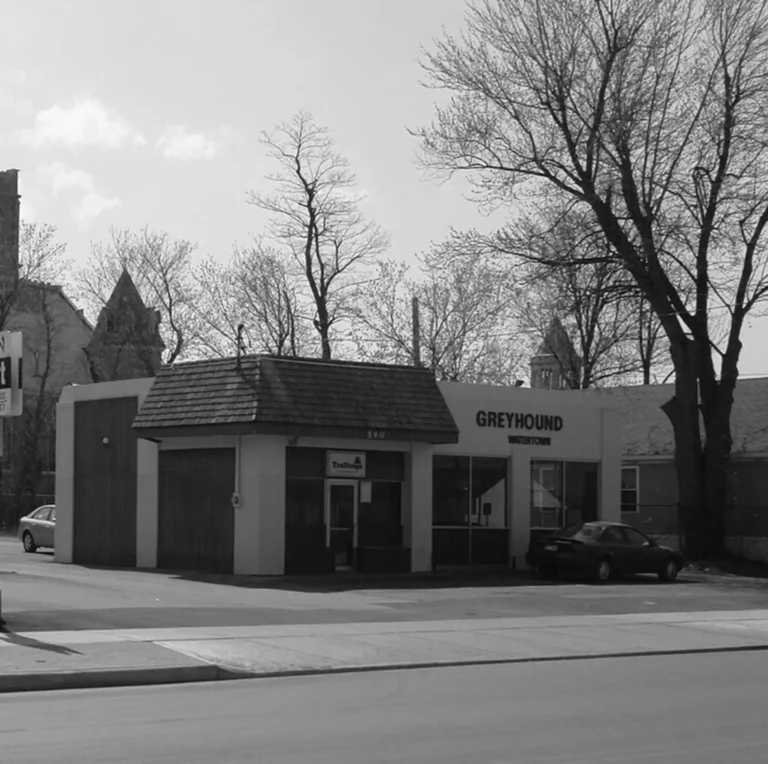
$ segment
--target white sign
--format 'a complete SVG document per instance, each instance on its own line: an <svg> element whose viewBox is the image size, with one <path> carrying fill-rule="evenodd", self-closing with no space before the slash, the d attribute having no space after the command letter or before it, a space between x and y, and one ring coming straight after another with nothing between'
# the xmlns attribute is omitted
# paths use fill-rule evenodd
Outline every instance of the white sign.
<svg viewBox="0 0 768 764"><path fill-rule="evenodd" d="M372 483L369 481L362 481L360 484L360 503L371 503L372 499Z"/></svg>
<svg viewBox="0 0 768 764"><path fill-rule="evenodd" d="M363 452L350 452L328 451L326 472L329 477L352 477L361 478L365 477L366 471L366 454Z"/></svg>
<svg viewBox="0 0 768 764"><path fill-rule="evenodd" d="M0 416L19 416L22 412L22 357L23 349L21 332L0 332Z"/></svg>

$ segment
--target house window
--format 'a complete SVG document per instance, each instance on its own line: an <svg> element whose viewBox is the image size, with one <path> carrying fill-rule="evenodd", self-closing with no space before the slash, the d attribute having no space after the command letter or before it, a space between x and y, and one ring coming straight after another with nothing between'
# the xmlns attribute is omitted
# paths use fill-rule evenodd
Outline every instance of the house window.
<svg viewBox="0 0 768 764"><path fill-rule="evenodd" d="M632 512L633 513L639 512L639 466L631 466L629 467L622 467L621 474L621 509L622 513Z"/></svg>

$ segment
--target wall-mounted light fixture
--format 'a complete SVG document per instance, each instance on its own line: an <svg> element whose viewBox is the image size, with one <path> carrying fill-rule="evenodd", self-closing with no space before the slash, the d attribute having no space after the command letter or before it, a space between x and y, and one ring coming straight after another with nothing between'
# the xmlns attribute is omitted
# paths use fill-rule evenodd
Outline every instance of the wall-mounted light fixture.
<svg viewBox="0 0 768 764"><path fill-rule="evenodd" d="M109 437L106 436L102 438L102 442L101 440L103 446L106 447L110 445L110 441Z"/></svg>

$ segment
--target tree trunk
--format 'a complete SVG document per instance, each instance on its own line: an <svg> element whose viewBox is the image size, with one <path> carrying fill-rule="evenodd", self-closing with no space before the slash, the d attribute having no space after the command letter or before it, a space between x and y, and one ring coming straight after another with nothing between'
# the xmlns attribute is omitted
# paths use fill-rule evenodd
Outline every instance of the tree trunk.
<svg viewBox="0 0 768 764"><path fill-rule="evenodd" d="M316 328L320 336L321 342L321 347L322 359L327 361L332 359L331 345L329 333L330 325L328 311L322 300L317 302L317 319L315 323Z"/></svg>
<svg viewBox="0 0 768 764"><path fill-rule="evenodd" d="M730 424L735 379L704 380L700 405L700 370L696 361L696 347L692 341L686 339L684 347L672 347L672 354L676 372L675 395L662 408L672 423L675 435L675 461L679 490L679 518L683 529L685 552L689 559L713 559L724 553L725 521L728 498L730 462L732 443Z"/></svg>
<svg viewBox="0 0 768 764"><path fill-rule="evenodd" d="M705 512L703 533L705 534L706 546L705 553L710 558L722 555L725 550L726 514L729 503L728 499L730 466L732 446L730 422L736 380L723 377L717 384L714 400L708 402L708 414L705 418L704 473L704 508Z"/></svg>
<svg viewBox="0 0 768 764"><path fill-rule="evenodd" d="M672 398L661 407L673 426L675 438L675 464L679 493L678 505L680 522L683 532L684 552L689 559L701 559L707 546L702 514L704 510L704 480L705 472L700 425L698 380L695 347L691 341L686 339L682 343L671 345L671 352L676 371L675 392Z"/></svg>

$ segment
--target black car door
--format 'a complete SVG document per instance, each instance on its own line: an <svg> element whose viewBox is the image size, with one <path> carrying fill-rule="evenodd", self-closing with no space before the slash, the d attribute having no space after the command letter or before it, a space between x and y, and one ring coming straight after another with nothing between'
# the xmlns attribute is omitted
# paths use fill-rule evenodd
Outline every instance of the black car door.
<svg viewBox="0 0 768 764"><path fill-rule="evenodd" d="M641 532L633 528L625 528L624 531L627 541L629 554L632 560L632 573L654 573L658 571L661 561L660 550L650 539Z"/></svg>
<svg viewBox="0 0 768 764"><path fill-rule="evenodd" d="M627 559L627 544L621 528L610 526L605 528L599 539L600 551L607 552L615 568L621 571L626 571Z"/></svg>

